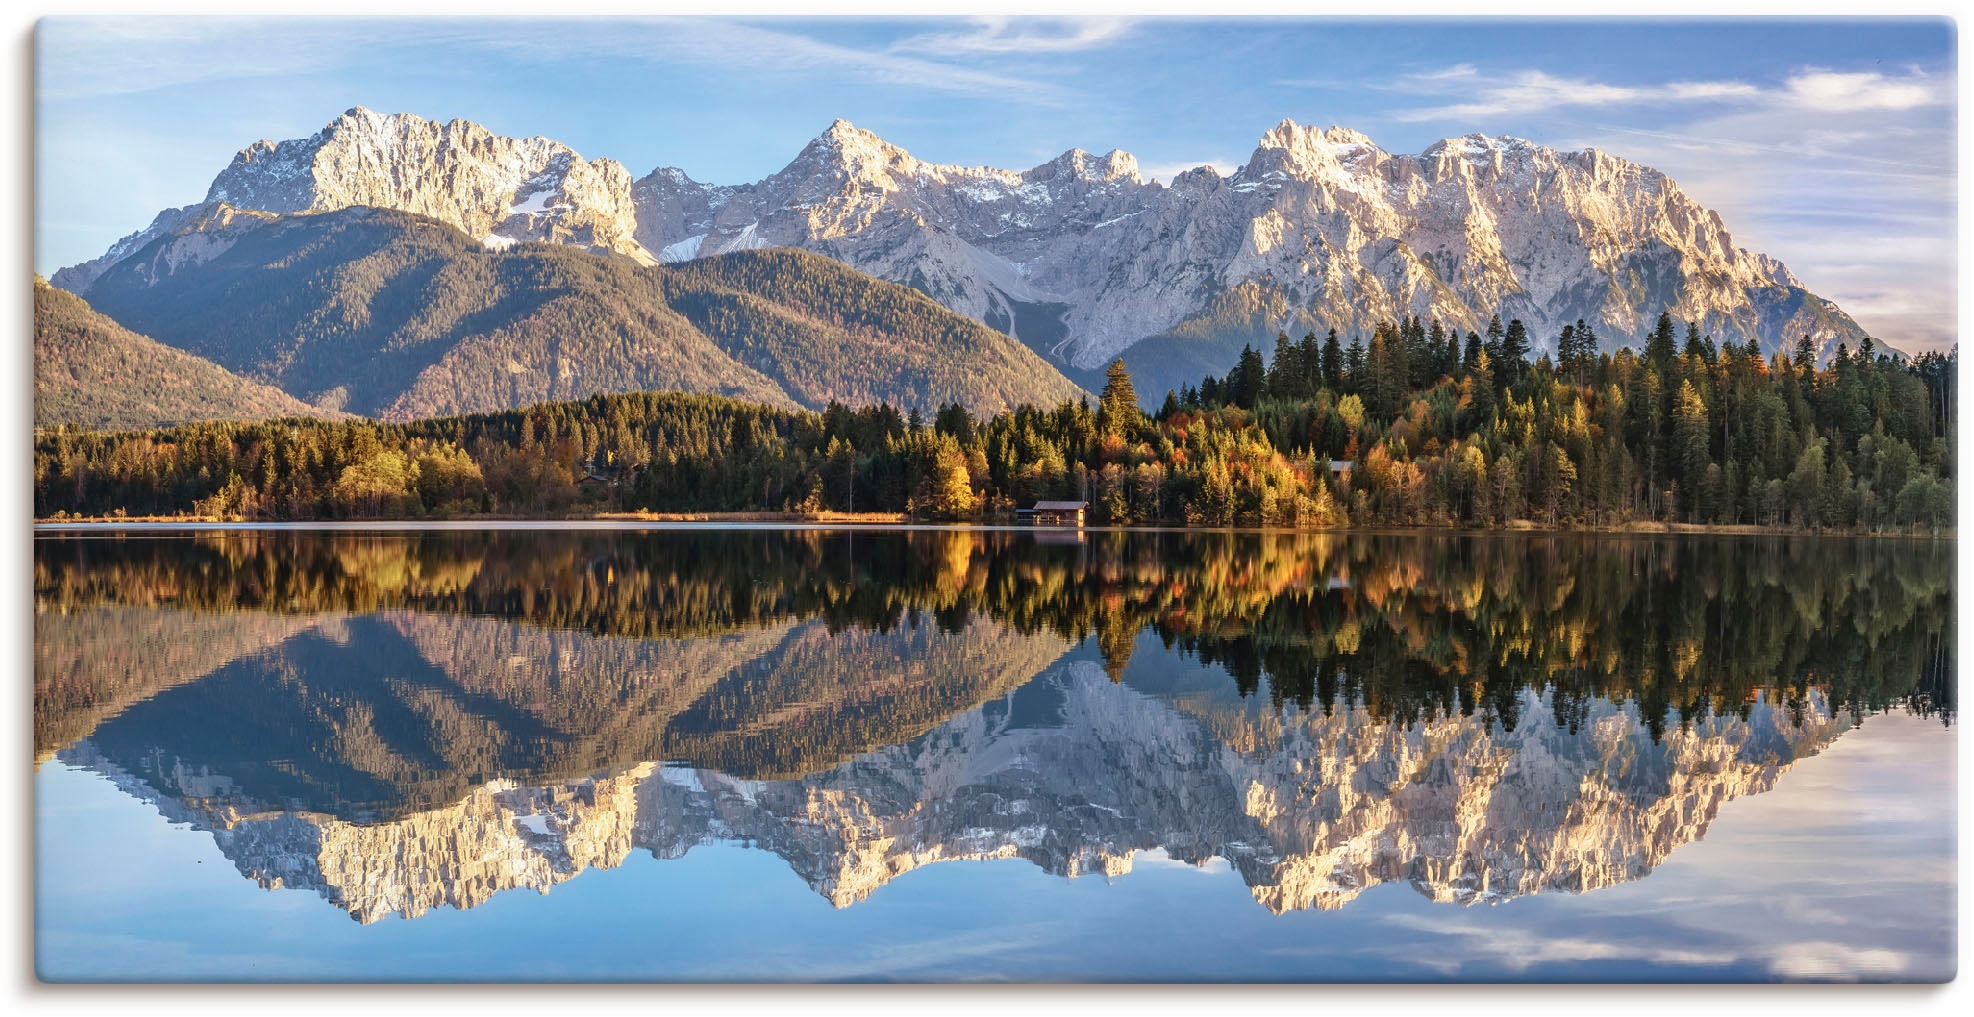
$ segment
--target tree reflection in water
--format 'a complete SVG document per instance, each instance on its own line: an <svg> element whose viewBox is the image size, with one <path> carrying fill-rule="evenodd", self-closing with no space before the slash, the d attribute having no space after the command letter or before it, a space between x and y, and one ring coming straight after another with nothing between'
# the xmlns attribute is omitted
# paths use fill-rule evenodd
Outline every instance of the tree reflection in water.
<svg viewBox="0 0 1974 1017"><path fill-rule="evenodd" d="M940 858L1020 856L1061 874L1123 871L1136 850L1228 860L1270 909L1336 906L1375 882L1406 880L1436 900L1490 900L1548 889L1584 890L1636 878L1700 833L1724 800L1770 788L1783 769L1874 711L1895 708L1952 718L1952 544L1907 540L1111 532L1053 544L1011 531L693 530L370 534L263 532L113 540L44 536L36 540L36 750L104 773L173 818L210 830L242 871L266 884L311 886L361 919L473 904L508 886L545 887L643 848L666 858L709 840L737 838L777 852L834 904L851 904L899 873Z"/></svg>

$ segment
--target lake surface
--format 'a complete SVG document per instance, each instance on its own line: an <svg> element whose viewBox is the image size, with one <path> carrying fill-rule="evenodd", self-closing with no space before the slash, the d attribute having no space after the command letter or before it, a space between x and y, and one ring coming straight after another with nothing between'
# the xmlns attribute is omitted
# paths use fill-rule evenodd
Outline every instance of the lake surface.
<svg viewBox="0 0 1974 1017"><path fill-rule="evenodd" d="M1793 538L680 528L636 530L41 532L35 541L36 963L46 980L1943 980L1956 954L1954 543Z"/></svg>

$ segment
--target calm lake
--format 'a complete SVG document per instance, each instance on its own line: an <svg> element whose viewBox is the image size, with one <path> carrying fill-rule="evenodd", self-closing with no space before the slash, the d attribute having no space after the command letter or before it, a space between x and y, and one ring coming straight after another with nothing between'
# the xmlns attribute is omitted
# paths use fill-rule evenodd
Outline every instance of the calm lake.
<svg viewBox="0 0 1974 1017"><path fill-rule="evenodd" d="M40 533L34 544L36 970L49 980L1945 980L1956 951L1954 543L1893 539L689 528Z"/></svg>

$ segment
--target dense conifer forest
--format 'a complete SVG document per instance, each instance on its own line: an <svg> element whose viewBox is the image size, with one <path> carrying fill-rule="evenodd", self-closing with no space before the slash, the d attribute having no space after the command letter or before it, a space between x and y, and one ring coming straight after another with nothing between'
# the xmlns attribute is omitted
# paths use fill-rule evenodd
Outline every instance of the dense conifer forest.
<svg viewBox="0 0 1974 1017"><path fill-rule="evenodd" d="M1816 366L1809 340L1766 358L1755 345L1718 344L1662 314L1641 350L1605 350L1586 322L1562 329L1551 355L1528 359L1533 342L1519 320L1463 336L1415 318L1378 327L1368 342L1280 335L1272 352L1246 348L1234 370L1167 393L1157 413L1145 413L1123 363L1112 364L1100 401L1021 407L981 419L953 403L929 409L831 404L819 411L770 407L716 396L645 392L540 404L526 410L395 423L291 419L106 433L59 427L38 432L35 459L36 516L187 513L242 519L405 518L616 511L877 511L953 520L1004 518L1037 499L1087 499L1094 524L1345 526L1618 526L1641 521L1831 529L1945 528L1953 525L1955 351L1903 360L1866 341Z"/></svg>
<svg viewBox="0 0 1974 1017"><path fill-rule="evenodd" d="M1021 344L902 286L869 277L827 257L793 249L742 251L677 266L648 266L555 244L529 243L495 251L444 222L401 212L358 208L281 216L225 210L196 231L161 239L108 271L83 294L93 307L130 330L313 404L391 421L503 410L606 393L656 389L713 393L767 405L821 409L833 398L854 404L917 398L995 412L1022 402L1076 399L1081 390ZM217 401L207 418L244 416Z"/></svg>
<svg viewBox="0 0 1974 1017"><path fill-rule="evenodd" d="M66 422L94 428L126 429L223 417L248 420L287 415L335 417L341 414L315 409L281 391L238 376L214 364L125 329L72 294L52 286L38 276L33 281L35 345L34 352L34 404L36 426Z"/></svg>

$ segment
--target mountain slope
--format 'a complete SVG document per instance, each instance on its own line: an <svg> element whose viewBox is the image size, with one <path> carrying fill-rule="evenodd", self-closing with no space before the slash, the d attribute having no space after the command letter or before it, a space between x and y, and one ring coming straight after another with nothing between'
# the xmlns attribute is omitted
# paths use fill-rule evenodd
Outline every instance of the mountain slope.
<svg viewBox="0 0 1974 1017"><path fill-rule="evenodd" d="M34 285L35 426L75 423L94 429L135 429L212 419L260 419L285 416L320 416L324 413L280 391L242 378L215 364L134 333L89 306L85 301L36 277Z"/></svg>
<svg viewBox="0 0 1974 1017"><path fill-rule="evenodd" d="M912 404L927 407L953 402L976 406L1011 407L1026 402L1050 406L1078 395L1074 385L1008 336L951 312L917 291L878 280L830 260L792 248L735 253L692 262L669 273L667 289L671 305L736 359L768 375L804 406L819 407L834 399L854 406L886 400L900 404L895 377L904 372L920 395Z"/></svg>
<svg viewBox="0 0 1974 1017"><path fill-rule="evenodd" d="M676 271L545 243L491 249L445 223L401 212L364 208L286 215L241 211L220 203L104 271L86 292L108 315L184 349L323 405L394 420L505 409L598 393L654 389L711 392L783 407L880 401L928 409L950 400L990 413L1022 401L1052 402L1076 397L1078 390L1027 350L900 287L862 277L827 259L796 252L743 255L728 263Z"/></svg>

